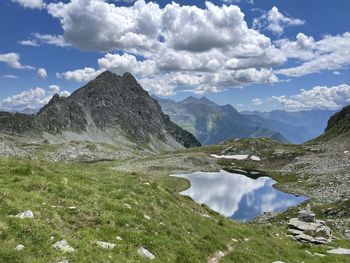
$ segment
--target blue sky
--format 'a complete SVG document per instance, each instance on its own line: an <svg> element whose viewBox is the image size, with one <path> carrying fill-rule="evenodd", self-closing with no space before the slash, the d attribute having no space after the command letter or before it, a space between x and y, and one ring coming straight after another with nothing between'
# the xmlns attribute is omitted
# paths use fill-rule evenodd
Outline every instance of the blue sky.
<svg viewBox="0 0 350 263"><path fill-rule="evenodd" d="M54 93L66 96L106 69L122 74L126 71L133 73L145 89L154 94L180 100L190 96L206 96L219 104L231 104L239 110L269 110L276 109L299 110L319 108L335 109L350 103L350 20L348 16L350 2L346 0L320 1L316 0L301 1L243 0L210 1L177 1L173 4L169 1L145 1L131 2L95 0L50 1L46 0L3 0L0 5L0 31L3 37L0 46L0 108L7 110L20 110L24 108L37 108L47 102Z"/></svg>

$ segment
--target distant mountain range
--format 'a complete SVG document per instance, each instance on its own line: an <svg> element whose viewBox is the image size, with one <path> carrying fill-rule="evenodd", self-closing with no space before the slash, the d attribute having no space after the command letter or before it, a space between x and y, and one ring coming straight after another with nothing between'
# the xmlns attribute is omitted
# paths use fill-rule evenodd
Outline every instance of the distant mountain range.
<svg viewBox="0 0 350 263"><path fill-rule="evenodd" d="M323 133L327 125L327 122L330 117L338 111L332 110L313 110L303 111L289 112L282 110L275 110L270 112L263 112L255 111L251 112L245 111L241 113L249 117L253 121L262 126L273 130L281 133L289 142L294 143L303 143L318 136Z"/></svg>
<svg viewBox="0 0 350 263"><path fill-rule="evenodd" d="M230 105L220 106L211 101L205 97L198 99L191 96L179 103L169 99L163 99L157 98L164 112L169 115L172 121L173 121L183 128L194 134L199 141L203 144L215 144L233 138L258 138L262 137L271 138L276 140L285 142L287 141L280 133L273 131L267 127L264 127L251 120L249 116L244 115L238 112L235 108Z"/></svg>
<svg viewBox="0 0 350 263"><path fill-rule="evenodd" d="M103 142L121 145L134 145L156 151L174 149L183 147L200 146L200 144L194 136L171 121L168 116L163 113L158 103L144 90L130 73L125 73L122 77L107 70L95 79L73 93L68 98L55 94L49 103L39 110L37 114L31 114L0 112L0 132L11 135L43 138L49 142L56 143L71 141L82 141Z"/></svg>
<svg viewBox="0 0 350 263"><path fill-rule="evenodd" d="M320 135L325 129L328 119L336 112L329 110L316 110L292 112L277 110L269 112L260 112L256 111L252 112L238 112L235 108L230 105L220 106L205 97L199 99L191 96L182 101L178 102L168 99L163 99L157 98L164 112L170 116L171 120L190 132L195 135L202 144L212 144L219 143L227 139L240 138L252 138L265 137L274 139L279 141L295 143L302 143Z"/></svg>

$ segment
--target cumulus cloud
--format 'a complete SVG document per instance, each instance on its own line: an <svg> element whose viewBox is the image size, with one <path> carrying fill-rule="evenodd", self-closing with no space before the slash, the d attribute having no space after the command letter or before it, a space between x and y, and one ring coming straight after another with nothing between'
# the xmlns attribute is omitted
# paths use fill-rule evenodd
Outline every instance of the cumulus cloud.
<svg viewBox="0 0 350 263"><path fill-rule="evenodd" d="M278 80L270 68L282 64L286 61L285 55L271 43L270 39L257 31L249 28L239 7L232 5L217 6L207 1L204 9L196 6L182 6L174 2L162 8L158 4L141 0L128 7L109 4L102 0L77 0L66 3L61 2L49 4L48 9L49 13L60 20L64 32L63 39L65 44L71 44L76 47L85 50L110 51L103 57L98 60L99 69L87 68L59 73L58 76L69 80L82 81L88 81L102 71L107 69L119 74L129 71L137 76L138 80L158 95L173 94L182 87L187 90L191 87L193 92L217 92L227 88L255 83L261 83L274 82Z"/></svg>
<svg viewBox="0 0 350 263"><path fill-rule="evenodd" d="M274 96L270 98L279 103L287 109L292 110L298 110L321 109L338 109L350 103L350 86L346 84L331 87L323 86L317 86L309 90L303 90L298 94L289 97L285 96Z"/></svg>
<svg viewBox="0 0 350 263"><path fill-rule="evenodd" d="M253 100L252 98L252 103L257 106L259 106L263 104L262 100L259 98L254 98Z"/></svg>
<svg viewBox="0 0 350 263"><path fill-rule="evenodd" d="M46 7L46 5L44 1L42 0L12 0L13 3L16 3L20 5L25 8L34 9L42 9Z"/></svg>
<svg viewBox="0 0 350 263"><path fill-rule="evenodd" d="M38 87L24 91L20 93L6 98L0 102L0 108L10 111L20 111L26 109L37 109L49 102L53 95L57 93L61 96L68 96L71 94L67 91L61 91L58 85L51 85L48 91L42 88Z"/></svg>
<svg viewBox="0 0 350 263"><path fill-rule="evenodd" d="M3 54L0 54L0 62L2 62L8 65L9 67L17 69L35 69L31 66L27 65L22 65L20 61L20 55L16 53L7 53Z"/></svg>
<svg viewBox="0 0 350 263"><path fill-rule="evenodd" d="M136 56L129 54L125 53L121 55L117 54L112 54L108 53L102 58L98 59L98 64L102 70L109 70L121 75L126 72L129 72L136 75L143 75L150 76L156 73L157 67L155 61L150 60L140 61L137 60Z"/></svg>
<svg viewBox="0 0 350 263"><path fill-rule="evenodd" d="M70 80L80 82L85 82L91 80L97 76L98 74L102 73L102 70L96 70L92 68L84 67L86 68L74 70L61 73L56 73L56 76L59 78L63 78L67 80Z"/></svg>
<svg viewBox="0 0 350 263"><path fill-rule="evenodd" d="M54 45L60 47L66 47L71 45L67 43L66 42L62 35L52 35L48 34L32 33L34 40L31 40L37 43L38 42L45 44Z"/></svg>
<svg viewBox="0 0 350 263"><path fill-rule="evenodd" d="M267 30L278 35L281 35L286 27L304 25L305 21L287 16L281 13L275 5L271 10L270 10L265 13L259 18L254 19L253 24L254 28L265 30Z"/></svg>
<svg viewBox="0 0 350 263"><path fill-rule="evenodd" d="M42 79L46 79L47 75L47 72L45 68L39 68L37 72L39 78Z"/></svg>
<svg viewBox="0 0 350 263"><path fill-rule="evenodd" d="M276 73L288 76L293 76L295 77L318 72L325 70L337 70L349 65L350 65L350 32L347 32L341 35L337 35L333 36L329 35L318 41L314 41L314 39L299 33L296 41L290 41L285 39L277 42L277 45L283 50L287 57L297 58L306 61L299 66L276 70Z"/></svg>

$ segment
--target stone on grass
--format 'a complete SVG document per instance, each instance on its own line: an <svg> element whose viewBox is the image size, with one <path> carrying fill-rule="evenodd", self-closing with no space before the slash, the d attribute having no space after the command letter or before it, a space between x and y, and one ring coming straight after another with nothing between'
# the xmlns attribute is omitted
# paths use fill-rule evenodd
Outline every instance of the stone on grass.
<svg viewBox="0 0 350 263"><path fill-rule="evenodd" d="M124 240L119 236L118 236L115 238L119 241L120 241Z"/></svg>
<svg viewBox="0 0 350 263"><path fill-rule="evenodd" d="M75 249L68 244L66 240L62 240L60 241L59 241L52 245L53 248L61 251L65 253L70 253L75 252Z"/></svg>
<svg viewBox="0 0 350 263"><path fill-rule="evenodd" d="M350 230L345 230L344 235L344 236L346 239L350 239Z"/></svg>
<svg viewBox="0 0 350 263"><path fill-rule="evenodd" d="M112 249L117 245L115 244L106 242L100 241L96 241L95 243L102 248L107 249Z"/></svg>
<svg viewBox="0 0 350 263"><path fill-rule="evenodd" d="M30 218L34 218L34 215L32 211L28 210L26 211L25 211L16 215L10 217L20 218L21 219Z"/></svg>
<svg viewBox="0 0 350 263"><path fill-rule="evenodd" d="M155 256L148 250L144 247L140 247L137 251L138 254L143 257L147 259L154 260L155 258Z"/></svg>
<svg viewBox="0 0 350 263"><path fill-rule="evenodd" d="M21 251L25 249L25 246L21 244L18 244L15 249L17 251Z"/></svg>
<svg viewBox="0 0 350 263"><path fill-rule="evenodd" d="M307 222L314 222L315 220L315 212L314 214L311 210L311 208L310 204L307 204L306 208L300 212L298 218L300 221Z"/></svg>
<svg viewBox="0 0 350 263"><path fill-rule="evenodd" d="M144 217L146 220L150 220L151 219L148 215L144 215Z"/></svg>
<svg viewBox="0 0 350 263"><path fill-rule="evenodd" d="M327 251L327 253L342 255L350 255L350 249L338 248L336 249L332 249Z"/></svg>
<svg viewBox="0 0 350 263"><path fill-rule="evenodd" d="M129 209L133 208L130 206L132 205L130 205L126 203L122 205L124 206L122 207Z"/></svg>

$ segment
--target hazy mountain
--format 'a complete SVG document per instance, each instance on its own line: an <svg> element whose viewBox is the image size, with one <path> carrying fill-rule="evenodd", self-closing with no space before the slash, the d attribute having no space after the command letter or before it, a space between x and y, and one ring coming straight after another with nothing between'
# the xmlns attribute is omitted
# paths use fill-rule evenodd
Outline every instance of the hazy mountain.
<svg viewBox="0 0 350 263"><path fill-rule="evenodd" d="M221 142L225 140L236 138L256 138L263 137L272 138L281 141L287 141L281 134L270 129L262 126L251 120L246 116L241 114L234 108L230 105L220 106L204 97L198 99L191 96L179 103L169 99L163 99L157 98L164 112L169 115L172 121L173 121L183 128L195 135L202 144L213 144Z"/></svg>
<svg viewBox="0 0 350 263"><path fill-rule="evenodd" d="M331 110L311 110L305 111L289 112L282 110L275 110L270 112L261 112L255 111L251 112L245 111L240 113L245 115L253 121L262 126L276 131L281 133L287 140L293 143L301 143L305 142L322 134L327 124L328 119L337 111Z"/></svg>
<svg viewBox="0 0 350 263"><path fill-rule="evenodd" d="M0 132L14 135L41 136L51 142L72 141L96 141L117 144L136 144L156 150L195 146L201 145L193 135L171 122L169 117L163 113L159 105L138 83L130 73L126 73L122 76L106 71L68 97L60 97L56 94L36 115L30 115L19 113L0 112Z"/></svg>

